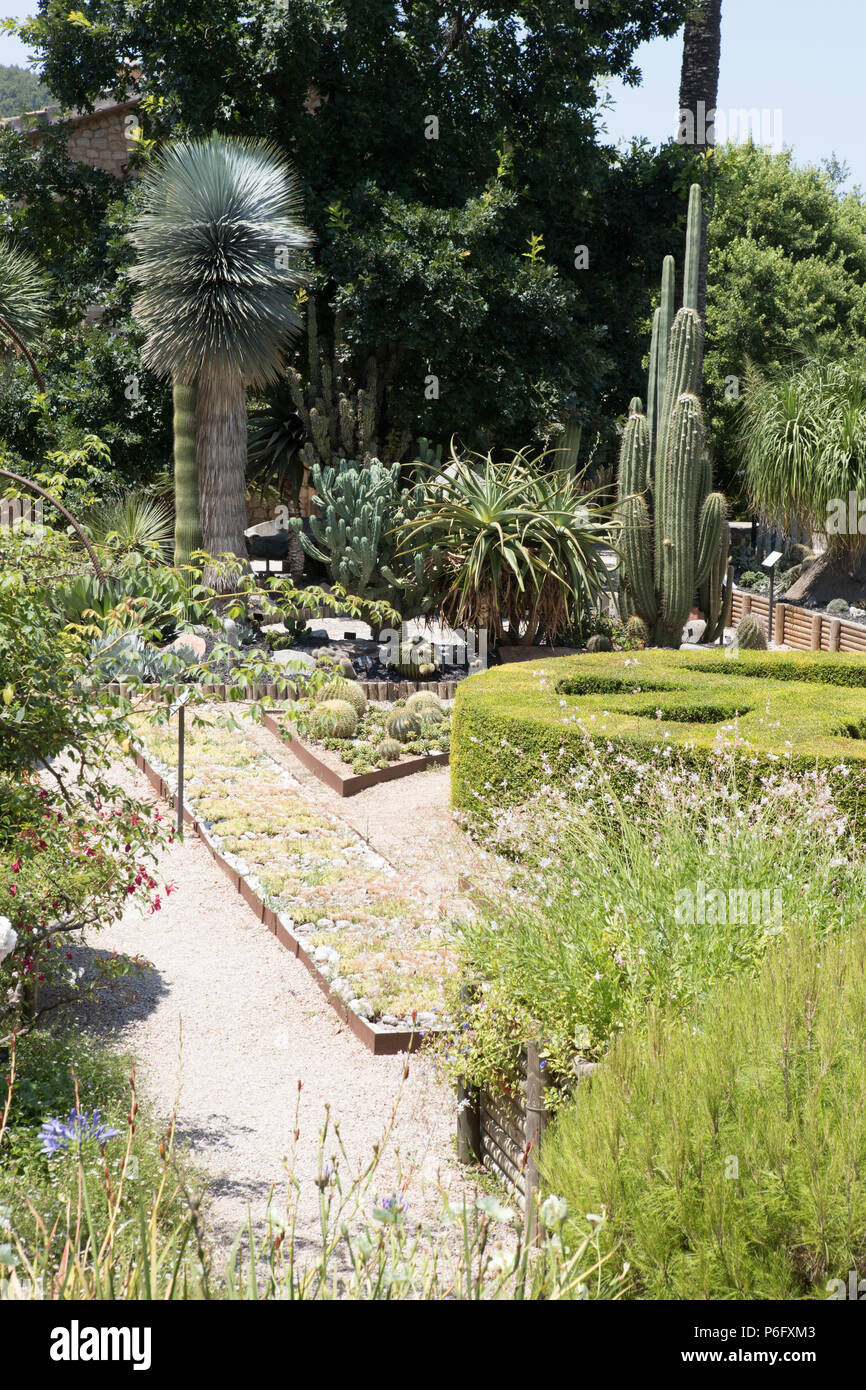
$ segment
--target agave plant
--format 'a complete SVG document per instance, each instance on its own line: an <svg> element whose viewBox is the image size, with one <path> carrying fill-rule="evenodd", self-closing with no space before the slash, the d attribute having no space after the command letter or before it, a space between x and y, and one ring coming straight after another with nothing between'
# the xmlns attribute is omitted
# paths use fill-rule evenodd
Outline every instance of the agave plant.
<svg viewBox="0 0 866 1390"><path fill-rule="evenodd" d="M608 580L602 552L608 541L609 522L596 492L584 492L581 478L556 467L545 469L546 454L529 459L520 451L505 462L479 455L458 456L452 447L452 461L443 473L430 469L422 506L403 530L399 551L406 553L421 543L440 554L440 566L428 575L438 609L454 627L487 628L491 641L531 644L543 635L550 641L577 621Z"/></svg>
<svg viewBox="0 0 866 1390"><path fill-rule="evenodd" d="M802 522L827 535L829 555L834 562L861 556L866 548L866 537L845 527L838 535L827 525L835 504L848 501L850 491L862 496L866 488L866 357L856 357L835 361L818 358L792 370L763 374L751 365L748 370L741 440L748 493L757 512L789 527Z"/></svg>
<svg viewBox="0 0 866 1390"><path fill-rule="evenodd" d="M196 387L196 454L203 546L212 555L244 555L247 436L246 387L264 388L282 374L287 346L301 328L296 296L303 279L298 255L313 240L299 220L300 206L297 178L278 149L266 140L214 135L170 144L156 158L142 179L143 208L130 235L139 257L132 273L141 289L134 308L146 331L144 357L153 370L183 385Z"/></svg>
<svg viewBox="0 0 866 1390"><path fill-rule="evenodd" d="M13 344L28 362L39 390L45 390L40 370L27 345L25 340L39 329L46 320L49 306L47 278L33 259L24 253L17 251L6 242L0 241L0 334Z"/></svg>

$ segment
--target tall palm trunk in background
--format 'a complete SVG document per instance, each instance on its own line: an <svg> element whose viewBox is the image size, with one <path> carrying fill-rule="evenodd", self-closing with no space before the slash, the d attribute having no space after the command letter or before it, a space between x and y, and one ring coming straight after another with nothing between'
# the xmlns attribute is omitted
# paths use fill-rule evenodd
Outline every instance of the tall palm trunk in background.
<svg viewBox="0 0 866 1390"><path fill-rule="evenodd" d="M187 564L193 552L202 548L202 538L200 522L198 468L196 456L196 388L176 381L173 386L174 426L175 565Z"/></svg>
<svg viewBox="0 0 866 1390"><path fill-rule="evenodd" d="M696 0L694 8L685 24L679 100L680 113L691 112L695 153L702 154L708 150L707 132L712 129L713 117L718 100L721 40L721 0ZM698 312L706 328L707 255L707 234L711 211L711 190L705 186L698 284ZM702 382L702 361L698 389Z"/></svg>

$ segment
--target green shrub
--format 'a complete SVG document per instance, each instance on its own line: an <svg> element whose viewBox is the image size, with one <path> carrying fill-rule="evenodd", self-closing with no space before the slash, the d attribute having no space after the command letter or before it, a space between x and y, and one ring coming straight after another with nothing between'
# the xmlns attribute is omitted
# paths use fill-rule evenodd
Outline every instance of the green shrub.
<svg viewBox="0 0 866 1390"><path fill-rule="evenodd" d="M842 809L851 815L859 834L866 828L866 744L845 735L844 724L866 717L866 660L856 654L742 652L738 654L649 651L631 659L615 652L496 667L460 683L457 690L452 735L452 799L459 812L489 825L501 809L521 803L549 786L566 790L590 759L592 745L610 743L618 753L657 758L673 747L688 766L698 771L711 767L726 746L734 750L737 784L745 790L758 787L757 773L778 771L780 763L795 772L827 771Z"/></svg>
<svg viewBox="0 0 866 1390"><path fill-rule="evenodd" d="M622 1241L616 1257L628 1260L638 1295L649 1299L825 1299L852 1270L866 1274L866 1061L862 1044L866 1029L866 939L860 927L816 945L807 928L770 950L759 978L725 985L686 1023L667 1026L656 1016L648 1032L629 1030L548 1133L540 1156L544 1180L576 1212L606 1212L603 1249Z"/></svg>
<svg viewBox="0 0 866 1390"><path fill-rule="evenodd" d="M792 775L783 769L763 777L754 795L737 789L733 756L723 754L707 778L697 780L679 758L630 759L605 748L583 770L573 797L546 787L533 801L502 816L496 824L496 847L519 859L505 892L460 929L463 975L473 986L469 1001L451 1000L451 1011L467 1025L452 1056L453 1072L478 1085L516 1085L521 1044L537 1032L544 1040L550 1080L567 1091L575 1055L598 1059L623 1028L643 1026L648 1006L665 1010L668 1016L686 1013L717 984L757 970L771 941L802 923L813 923L818 934L860 918L862 860L833 799L825 774Z"/></svg>

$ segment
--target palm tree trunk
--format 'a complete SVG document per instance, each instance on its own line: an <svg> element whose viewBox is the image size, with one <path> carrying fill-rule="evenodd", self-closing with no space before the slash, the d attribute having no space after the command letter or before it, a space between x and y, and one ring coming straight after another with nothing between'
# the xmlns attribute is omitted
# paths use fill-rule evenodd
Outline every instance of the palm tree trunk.
<svg viewBox="0 0 866 1390"><path fill-rule="evenodd" d="M712 114L717 108L720 65L722 0L698 0L685 25L679 100L680 112L691 112L695 137L693 150L702 155L708 150L707 131L712 125ZM710 189L704 188L704 194L698 289L698 312L706 328L707 259L707 237L711 210ZM702 385L703 362L701 362L698 387L699 393Z"/></svg>
<svg viewBox="0 0 866 1390"><path fill-rule="evenodd" d="M238 374L203 373L198 383L196 456L198 465L200 508L203 548L214 558L227 554L245 558L246 501L247 400L245 384ZM233 587L230 580L219 576L213 565L205 568L205 581L223 592Z"/></svg>

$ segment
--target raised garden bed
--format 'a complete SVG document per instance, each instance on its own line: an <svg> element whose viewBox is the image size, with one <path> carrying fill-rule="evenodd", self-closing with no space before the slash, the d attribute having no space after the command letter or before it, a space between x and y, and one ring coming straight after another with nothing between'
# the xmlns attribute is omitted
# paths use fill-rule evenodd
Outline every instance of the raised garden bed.
<svg viewBox="0 0 866 1390"><path fill-rule="evenodd" d="M443 979L458 968L449 946L449 932L431 901L342 821L311 804L287 772L235 730L195 725L187 732L184 817L258 918L308 969L340 1018L374 1054L397 1053L418 1045L425 1035L449 1025L443 1011ZM140 731L145 744L136 757L158 794L175 803L174 730L141 720Z"/></svg>
<svg viewBox="0 0 866 1390"><path fill-rule="evenodd" d="M263 717L264 728L281 739L292 754L322 782L343 797L354 795L375 785L400 779L433 766L448 766L450 753L436 750L420 755L410 756L386 767L359 774L341 771L336 759L332 760L327 757L327 750L320 750L290 733L269 713Z"/></svg>

